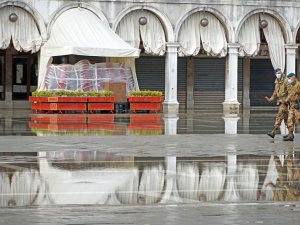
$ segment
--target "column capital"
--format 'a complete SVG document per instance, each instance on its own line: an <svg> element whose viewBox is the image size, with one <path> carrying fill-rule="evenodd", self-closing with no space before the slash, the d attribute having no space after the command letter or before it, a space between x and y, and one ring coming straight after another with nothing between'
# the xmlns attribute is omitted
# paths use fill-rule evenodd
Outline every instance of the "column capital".
<svg viewBox="0 0 300 225"><path fill-rule="evenodd" d="M167 42L166 45L168 47L172 47L177 48L181 45L180 44L179 42Z"/></svg>
<svg viewBox="0 0 300 225"><path fill-rule="evenodd" d="M298 44L286 44L284 45L286 49L296 49L294 50L298 49Z"/></svg>
<svg viewBox="0 0 300 225"><path fill-rule="evenodd" d="M286 50L286 54L289 55L296 55L296 50L298 49L298 45L288 44L285 45Z"/></svg>
<svg viewBox="0 0 300 225"><path fill-rule="evenodd" d="M234 48L238 49L241 45L238 43L228 43L227 45L229 49L233 48L234 50Z"/></svg>
<svg viewBox="0 0 300 225"><path fill-rule="evenodd" d="M228 53L231 54L238 54L238 49L239 51L240 44L236 43L228 43L228 49L229 49Z"/></svg>
<svg viewBox="0 0 300 225"><path fill-rule="evenodd" d="M169 42L167 43L166 44L167 48L167 52L170 53L176 53L177 55L178 51L178 47L181 45L177 42Z"/></svg>

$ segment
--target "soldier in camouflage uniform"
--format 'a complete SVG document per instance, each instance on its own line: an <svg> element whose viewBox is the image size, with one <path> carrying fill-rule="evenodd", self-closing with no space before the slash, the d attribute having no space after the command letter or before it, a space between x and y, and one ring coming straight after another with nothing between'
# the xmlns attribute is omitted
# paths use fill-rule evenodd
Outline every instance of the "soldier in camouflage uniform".
<svg viewBox="0 0 300 225"><path fill-rule="evenodd" d="M287 79L283 73L282 72L280 68L276 68L278 69L275 69L275 75L276 77L275 82L275 86L274 91L271 97L270 98L266 97L265 97L268 102L273 102L271 101L277 100L277 105L279 105L279 109L276 117L274 127L272 131L266 134L272 138L274 138L276 134L276 130L280 127L283 119L286 126L287 125L288 115L288 104L286 103L281 102L281 100L287 98Z"/></svg>
<svg viewBox="0 0 300 225"><path fill-rule="evenodd" d="M290 72L287 76L288 80L288 87L287 85L288 93L288 97L285 99L281 100L281 102L289 102L290 107L289 109L287 126L289 131L288 135L283 138L284 141L293 141L294 139L294 133L293 135L295 124L300 122L300 114L299 110L300 108L299 104L300 90L300 83L296 78L295 74Z"/></svg>

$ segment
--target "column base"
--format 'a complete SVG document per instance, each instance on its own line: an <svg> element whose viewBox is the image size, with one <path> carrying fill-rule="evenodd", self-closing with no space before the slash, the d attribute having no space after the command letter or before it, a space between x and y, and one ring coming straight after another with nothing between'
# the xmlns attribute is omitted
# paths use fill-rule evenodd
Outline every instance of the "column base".
<svg viewBox="0 0 300 225"><path fill-rule="evenodd" d="M225 116L223 117L225 124L225 134L237 134L237 126L238 120L241 118L236 115L238 114L225 114Z"/></svg>
<svg viewBox="0 0 300 225"><path fill-rule="evenodd" d="M223 102L223 113L226 114L239 114L239 110L240 104L239 102Z"/></svg>
<svg viewBox="0 0 300 225"><path fill-rule="evenodd" d="M163 105L163 112L164 114L168 114L177 115L179 112L179 103L177 102L164 102Z"/></svg>
<svg viewBox="0 0 300 225"><path fill-rule="evenodd" d="M179 118L178 116L170 116L170 114L165 114L163 119L164 121L165 127L164 125L165 129L165 135L176 135L177 133L177 122Z"/></svg>

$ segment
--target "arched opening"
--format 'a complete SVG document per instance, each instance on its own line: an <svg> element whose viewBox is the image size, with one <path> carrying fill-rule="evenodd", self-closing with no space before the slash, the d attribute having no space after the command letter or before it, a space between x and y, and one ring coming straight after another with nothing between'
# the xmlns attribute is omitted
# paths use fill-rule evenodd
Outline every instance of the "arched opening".
<svg viewBox="0 0 300 225"><path fill-rule="evenodd" d="M300 66L300 62L299 60L300 50L298 46L296 53L296 75L299 81ZM300 43L300 31L299 27L296 34L295 43L296 41L296 45L299 45Z"/></svg>
<svg viewBox="0 0 300 225"><path fill-rule="evenodd" d="M251 15L243 21L240 27L237 38L240 45L239 54L243 59L244 65L243 69L244 77L243 75L244 83L243 89L244 95L243 97L244 101L244 107L269 106L275 106L277 102L270 103L265 100L265 96L271 96L274 89L274 82L275 78L274 73L274 68L281 68L284 72L286 63L285 43L287 42L287 36L279 20L269 13L262 12L258 12ZM249 95L245 94L249 92Z"/></svg>
<svg viewBox="0 0 300 225"><path fill-rule="evenodd" d="M21 7L14 5L6 5L0 9L0 25L3 32L1 36L0 57L0 99L5 100L5 104L13 106L13 105L18 103L12 101L19 100L27 100L32 91L36 90L37 84L37 70L38 58L36 53L39 51L42 43L42 35L43 29L39 27L35 19L28 11Z"/></svg>
<svg viewBox="0 0 300 225"><path fill-rule="evenodd" d="M136 9L126 14L119 22L116 27L116 33L124 40L132 46L141 49L141 56L135 60L136 71L139 88L143 91L145 89L163 91L164 93L165 87L165 58L167 38L167 33L164 25L160 18L153 12L149 9Z"/></svg>
<svg viewBox="0 0 300 225"><path fill-rule="evenodd" d="M177 29L177 38L180 45L179 49L178 70L178 98L181 109L204 110L212 112L221 112L223 108L222 104L225 97L225 85L226 59L228 48L227 44L230 42L231 38L230 34L231 30L229 25L225 23L226 18L213 9L206 9L202 8L191 12L182 19L181 23ZM220 118L220 126L223 126L223 122ZM208 24L205 23L207 20Z"/></svg>

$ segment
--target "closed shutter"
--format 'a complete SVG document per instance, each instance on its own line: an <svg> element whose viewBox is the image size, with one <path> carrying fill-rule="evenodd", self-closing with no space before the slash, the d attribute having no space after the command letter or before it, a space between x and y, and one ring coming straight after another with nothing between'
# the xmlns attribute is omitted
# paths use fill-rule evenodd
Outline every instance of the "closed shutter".
<svg viewBox="0 0 300 225"><path fill-rule="evenodd" d="M223 109L223 104L225 97L225 58L195 58L194 61L195 74L194 83L194 109L198 110L219 111Z"/></svg>
<svg viewBox="0 0 300 225"><path fill-rule="evenodd" d="M163 91L164 93L165 85L165 57L143 56L139 57L141 58L136 59L136 68L137 78L140 90L145 90L143 89L152 90Z"/></svg>
<svg viewBox="0 0 300 225"><path fill-rule="evenodd" d="M274 80L275 82L274 70L270 59L251 59L250 62L250 105L253 106L272 106L276 105L276 102L272 103L268 103L265 99L265 96L271 96L273 92L274 88Z"/></svg>
<svg viewBox="0 0 300 225"><path fill-rule="evenodd" d="M185 57L180 57L178 58L178 62L177 77L178 75L177 84L177 96L179 104L179 110L185 110L186 108L186 103L187 97L186 99L187 91L187 58Z"/></svg>
<svg viewBox="0 0 300 225"><path fill-rule="evenodd" d="M243 99L243 60L244 59L240 58L238 60L238 101L241 105L239 106L242 107Z"/></svg>

